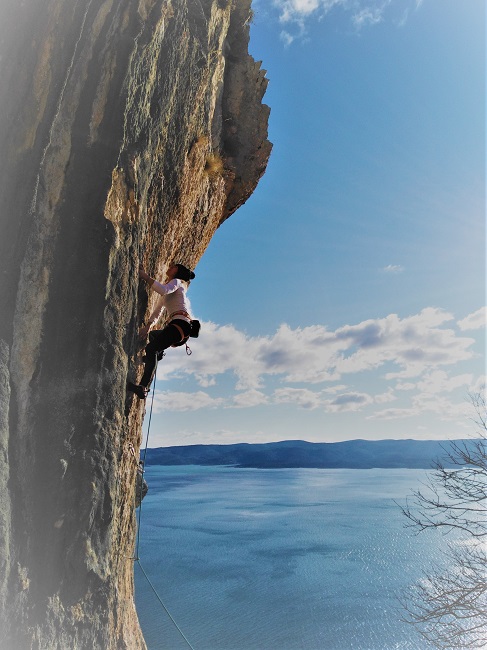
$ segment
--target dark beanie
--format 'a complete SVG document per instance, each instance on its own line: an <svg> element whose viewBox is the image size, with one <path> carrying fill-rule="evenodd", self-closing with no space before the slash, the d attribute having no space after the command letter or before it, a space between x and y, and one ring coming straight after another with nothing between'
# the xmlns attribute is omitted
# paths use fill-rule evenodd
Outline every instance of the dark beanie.
<svg viewBox="0 0 487 650"><path fill-rule="evenodd" d="M175 278L188 282L196 277L195 276L194 272L189 270L188 268L181 264L177 264L178 270L175 276Z"/></svg>

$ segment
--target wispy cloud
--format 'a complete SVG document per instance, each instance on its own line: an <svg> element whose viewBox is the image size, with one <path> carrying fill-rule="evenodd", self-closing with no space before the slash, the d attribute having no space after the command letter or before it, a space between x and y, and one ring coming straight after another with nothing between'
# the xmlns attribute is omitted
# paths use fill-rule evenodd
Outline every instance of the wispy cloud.
<svg viewBox="0 0 487 650"><path fill-rule="evenodd" d="M268 402L268 398L263 392L255 390L249 390L244 392L236 394L233 398L231 404L233 407L240 408L248 408L258 406L264 404Z"/></svg>
<svg viewBox="0 0 487 650"><path fill-rule="evenodd" d="M382 268L382 272L392 274L399 274L403 272L404 271L404 267L400 265L394 265L390 264Z"/></svg>
<svg viewBox="0 0 487 650"><path fill-rule="evenodd" d="M323 406L324 401L323 392L317 392L307 389L300 389L289 387L281 389L277 389L274 394L273 397L274 402L278 404L294 404L305 409L315 409Z"/></svg>
<svg viewBox="0 0 487 650"><path fill-rule="evenodd" d="M451 377L443 370L435 370L425 375L417 384L416 387L423 395L435 395L453 391L461 387L468 387L472 385L473 379L472 374L468 373Z"/></svg>
<svg viewBox="0 0 487 650"><path fill-rule="evenodd" d="M378 24L385 20L387 10L392 5L404 5L397 0L273 0L273 5L278 13L279 22L284 26L281 35L281 40L287 46L306 35L308 26L312 20L322 20L335 8L339 8L350 15L351 24L358 31L364 28ZM400 26L405 25L410 9L417 10L421 5L423 0L409 0L410 7L399 7L402 12L400 18L393 21Z"/></svg>
<svg viewBox="0 0 487 650"><path fill-rule="evenodd" d="M426 394L418 393L412 397L411 404L407 407L390 408L379 410L365 417L369 420L395 420L431 414L444 421L451 420L455 421L459 426L463 426L470 413L471 408L468 404L465 399L457 402L449 400L447 396Z"/></svg>
<svg viewBox="0 0 487 650"><path fill-rule="evenodd" d="M155 412L170 411L189 411L198 410L204 408L216 408L223 405L224 401L223 398L213 398L207 393L200 391L191 393L179 392L172 392L166 391L164 392L157 392L154 399L154 408Z"/></svg>
<svg viewBox="0 0 487 650"><path fill-rule="evenodd" d="M272 397L272 403L285 404L294 404L304 409L316 409L318 408L330 413L356 411L374 402L374 398L366 393L360 393L355 391L345 390L331 399L326 391L314 391L306 389L287 388L283 389L277 389Z"/></svg>
<svg viewBox="0 0 487 650"><path fill-rule="evenodd" d="M279 8L281 22L289 22L308 17L321 7L327 10L332 6L340 2L340 0L274 0L274 5Z"/></svg>
<svg viewBox="0 0 487 650"><path fill-rule="evenodd" d="M292 44L295 39L295 37L285 30L282 30L280 34L280 38L283 42L286 47L290 46Z"/></svg>
<svg viewBox="0 0 487 650"><path fill-rule="evenodd" d="M483 307L478 310L470 314L466 317L458 322L458 326L462 331L471 330L475 330L485 328L487 324L487 307Z"/></svg>
<svg viewBox="0 0 487 650"><path fill-rule="evenodd" d="M352 22L354 26L358 29L362 29L364 26L377 24L383 21L384 7L391 3L386 3L381 7L366 7L362 9L356 13L352 16Z"/></svg>

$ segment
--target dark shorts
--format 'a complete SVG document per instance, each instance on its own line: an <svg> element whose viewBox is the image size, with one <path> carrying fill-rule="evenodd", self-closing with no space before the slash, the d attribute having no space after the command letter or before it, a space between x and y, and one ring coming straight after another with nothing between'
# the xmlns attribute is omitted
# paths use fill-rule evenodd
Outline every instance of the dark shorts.
<svg viewBox="0 0 487 650"><path fill-rule="evenodd" d="M158 359L162 358L164 350L172 346L177 346L183 344L187 339L191 332L191 326L187 321L175 319L162 329L150 332L149 337L149 342L145 349L145 366L143 375L140 384L147 387L152 380ZM183 338L180 330L182 330Z"/></svg>
<svg viewBox="0 0 487 650"><path fill-rule="evenodd" d="M178 345L191 334L191 326L187 321L180 319L174 319L163 329L150 332L149 337L149 343L146 349L146 353L156 352L160 352L174 345ZM182 339L180 328L185 336Z"/></svg>

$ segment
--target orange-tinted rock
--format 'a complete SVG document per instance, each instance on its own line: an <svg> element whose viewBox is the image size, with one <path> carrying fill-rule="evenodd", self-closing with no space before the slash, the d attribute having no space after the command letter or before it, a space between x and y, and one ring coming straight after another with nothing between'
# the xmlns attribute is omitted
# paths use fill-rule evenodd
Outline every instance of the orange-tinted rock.
<svg viewBox="0 0 487 650"><path fill-rule="evenodd" d="M266 87L265 74L247 53L249 0L234 3L221 0L107 0L28 2L4 0L0 25L0 145L2 151L0 261L0 618L3 649L145 648L133 602L134 504L137 463L130 446L139 452L143 407L125 395L126 377L138 373L137 329L146 312L148 296L136 277L140 262L154 275L161 275L167 262L176 260L194 268L219 225L250 196L264 170L272 147L267 140L268 108L260 103Z"/></svg>

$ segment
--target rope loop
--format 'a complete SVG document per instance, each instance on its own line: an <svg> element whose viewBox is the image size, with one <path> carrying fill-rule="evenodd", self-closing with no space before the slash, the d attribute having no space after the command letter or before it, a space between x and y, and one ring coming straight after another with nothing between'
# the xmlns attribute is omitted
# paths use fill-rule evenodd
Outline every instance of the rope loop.
<svg viewBox="0 0 487 650"><path fill-rule="evenodd" d="M190 649L194 649L173 617L163 602L157 591L149 578L140 561L139 549L140 543L141 518L142 508L142 499L143 475L145 471L145 464L148 446L149 437L153 408L157 370L157 361L153 381L151 400L145 446L142 458L138 462L137 472L141 475L139 496L140 498L137 526L137 536L134 556L129 558L137 563L160 604L179 633ZM135 450L131 442L128 447L134 455L136 460ZM164 353L157 359L160 360ZM186 346L188 350L190 348Z"/></svg>

